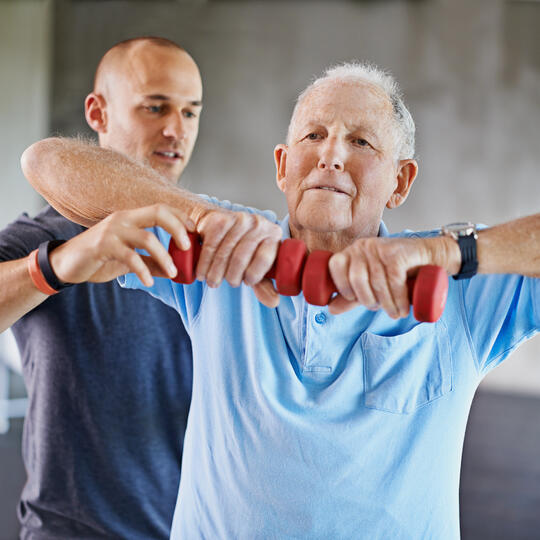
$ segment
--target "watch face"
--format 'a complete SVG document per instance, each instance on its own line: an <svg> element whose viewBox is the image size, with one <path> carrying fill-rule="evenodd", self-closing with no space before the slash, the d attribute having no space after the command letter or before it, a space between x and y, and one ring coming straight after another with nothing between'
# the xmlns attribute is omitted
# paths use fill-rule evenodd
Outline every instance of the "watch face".
<svg viewBox="0 0 540 540"><path fill-rule="evenodd" d="M474 225L471 223L450 223L444 226L443 228L450 233L461 235L471 234L472 230L474 229Z"/></svg>
<svg viewBox="0 0 540 540"><path fill-rule="evenodd" d="M467 236L472 234L476 232L476 227L473 223L469 222L456 222L443 226L442 229L443 234L449 234L453 236Z"/></svg>

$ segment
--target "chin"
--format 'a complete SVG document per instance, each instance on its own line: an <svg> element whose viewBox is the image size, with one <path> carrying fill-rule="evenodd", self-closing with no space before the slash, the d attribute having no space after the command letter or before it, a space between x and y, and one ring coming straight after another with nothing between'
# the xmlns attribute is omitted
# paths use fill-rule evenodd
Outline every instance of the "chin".
<svg viewBox="0 0 540 540"><path fill-rule="evenodd" d="M156 171L166 179L172 183L178 183L181 174L183 169L177 170L176 168L172 169L171 167L165 167L161 165L153 167Z"/></svg>
<svg viewBox="0 0 540 540"><path fill-rule="evenodd" d="M297 220L303 229L319 232L337 232L351 227L351 216L350 207L342 208L334 206L321 208L319 205L314 208L310 208L309 211L303 211L299 207L297 214Z"/></svg>
<svg viewBox="0 0 540 540"><path fill-rule="evenodd" d="M339 216L314 215L298 220L298 221L302 228L305 229L316 232L326 233L337 232L341 231L350 227L351 223L345 216Z"/></svg>

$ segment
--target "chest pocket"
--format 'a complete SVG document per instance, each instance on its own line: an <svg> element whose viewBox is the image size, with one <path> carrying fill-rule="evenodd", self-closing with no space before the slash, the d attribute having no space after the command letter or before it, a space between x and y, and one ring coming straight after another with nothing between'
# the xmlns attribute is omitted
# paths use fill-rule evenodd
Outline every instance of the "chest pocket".
<svg viewBox="0 0 540 540"><path fill-rule="evenodd" d="M364 359L364 382L366 407L399 414L408 414L450 392L453 387L453 377L452 362L449 338L447 329L443 321L433 324L420 324L404 334L393 336L382 336L365 332L362 337L362 344Z"/></svg>

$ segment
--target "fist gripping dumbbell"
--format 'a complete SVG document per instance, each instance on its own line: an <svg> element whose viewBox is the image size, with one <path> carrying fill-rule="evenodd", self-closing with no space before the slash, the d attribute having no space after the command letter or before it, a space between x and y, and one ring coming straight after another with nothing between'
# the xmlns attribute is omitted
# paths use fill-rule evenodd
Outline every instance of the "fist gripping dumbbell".
<svg viewBox="0 0 540 540"><path fill-rule="evenodd" d="M287 296L296 296L302 291L308 304L323 306L329 303L332 296L337 290L329 272L328 262L333 253L328 251L317 250L308 254L306 246L300 239L286 239L281 244L274 264L265 277L275 279L277 292ZM415 277L407 279L409 301L413 306L413 314L419 322L435 322L440 318L445 306L448 289L448 278L444 269L438 266L428 265L421 268ZM201 250L200 237L195 233L188 233L192 248L184 252L178 248L172 238L169 245L169 252L178 271L174 281L184 284L191 284L195 279L195 270Z"/></svg>

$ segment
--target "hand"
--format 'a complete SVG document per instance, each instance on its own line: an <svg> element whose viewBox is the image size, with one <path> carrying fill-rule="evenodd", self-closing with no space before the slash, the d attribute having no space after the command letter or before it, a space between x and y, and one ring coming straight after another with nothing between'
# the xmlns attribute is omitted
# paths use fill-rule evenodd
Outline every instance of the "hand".
<svg viewBox="0 0 540 540"><path fill-rule="evenodd" d="M270 279L263 278L274 262L282 235L280 227L260 215L219 209L209 211L198 221L197 230L203 239L202 248L196 271L198 280L206 280L210 287L218 287L224 278L231 286L236 287L243 282L253 287L257 298L268 307L275 307L279 302L279 297Z"/></svg>
<svg viewBox="0 0 540 540"><path fill-rule="evenodd" d="M66 283L97 282L106 282L129 272L134 272L145 286L151 286L153 282L152 275L162 277L174 277L177 272L170 256L154 234L144 229L158 225L169 232L181 248L188 249L190 245L186 230L194 230L194 224L180 211L162 204L157 204L142 208L115 212L96 225L52 251L50 255L51 266L59 279ZM150 256L141 256L135 249L145 249Z"/></svg>
<svg viewBox="0 0 540 540"><path fill-rule="evenodd" d="M410 309L407 284L407 278L416 275L420 267L429 264L436 264L452 271L459 267L460 254L454 241L442 237L421 239L415 238L365 238L359 239L342 251L333 255L329 262L330 272L339 294L329 303L330 312L335 314L342 313L359 305L363 305L372 310L383 309L394 319L408 316Z"/></svg>

